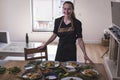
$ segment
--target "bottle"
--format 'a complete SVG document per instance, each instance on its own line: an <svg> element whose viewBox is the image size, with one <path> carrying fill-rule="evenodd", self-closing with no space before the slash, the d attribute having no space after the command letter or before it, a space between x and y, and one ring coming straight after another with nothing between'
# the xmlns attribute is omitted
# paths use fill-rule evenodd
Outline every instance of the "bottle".
<svg viewBox="0 0 120 80"><path fill-rule="evenodd" d="M29 42L28 32L27 34L26 32L26 44L30 43Z"/></svg>

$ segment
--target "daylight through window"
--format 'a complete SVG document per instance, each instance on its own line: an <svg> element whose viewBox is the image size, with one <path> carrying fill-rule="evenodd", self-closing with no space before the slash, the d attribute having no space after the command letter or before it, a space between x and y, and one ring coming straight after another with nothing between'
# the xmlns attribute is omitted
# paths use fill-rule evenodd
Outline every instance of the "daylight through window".
<svg viewBox="0 0 120 80"><path fill-rule="evenodd" d="M43 31L41 32L45 31L43 32L53 31L54 26L54 22L55 18L59 17L63 15L62 12L62 4L67 0L31 0L32 14L32 31L35 32L39 32ZM73 0L68 0L71 1L73 2Z"/></svg>

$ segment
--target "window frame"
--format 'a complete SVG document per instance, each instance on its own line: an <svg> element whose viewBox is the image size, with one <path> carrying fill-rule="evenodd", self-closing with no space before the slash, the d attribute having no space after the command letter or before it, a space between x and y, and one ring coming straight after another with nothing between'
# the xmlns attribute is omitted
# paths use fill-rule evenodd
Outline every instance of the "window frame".
<svg viewBox="0 0 120 80"><path fill-rule="evenodd" d="M51 30L49 30L49 28L48 29L46 27L45 30L44 29L37 29L35 30L35 24L34 24L35 20L34 20L34 9L33 9L34 8L34 0L31 0L31 17L32 17L32 32L52 32L54 28L54 20L55 20L56 16L57 15L57 17L59 17L62 16L63 14L62 14L62 10L61 9L62 9L62 5L65 1L70 1L73 2L74 5L74 0L51 0L52 1L52 16L51 17L52 20L51 21L40 21L42 23L42 22L46 22L47 23L48 22L49 25L50 25L49 27L51 28ZM57 13L56 15L54 11L56 10L54 8L55 7L55 2L57 2L58 1L59 5L58 5L58 11L60 14ZM40 28L40 26L38 26ZM48 26L45 26L48 27ZM38 24L38 22L37 23ZM57 12L57 11L56 12ZM58 14L58 15L57 14ZM39 24L40 25L40 24ZM46 29L47 29L47 30Z"/></svg>
<svg viewBox="0 0 120 80"><path fill-rule="evenodd" d="M32 19L31 17L32 21L32 32L52 32L54 30L50 30L38 29L35 30L35 26L34 21L35 23L34 16L34 0L31 0L31 15ZM53 0L51 0L52 2L51 1L52 5L51 7L52 7L51 15L52 13L51 20L47 21L48 20L44 21L40 21L40 22L49 23L53 24ZM40 26L39 25L39 27L40 27ZM48 27L48 26L47 25L47 27Z"/></svg>

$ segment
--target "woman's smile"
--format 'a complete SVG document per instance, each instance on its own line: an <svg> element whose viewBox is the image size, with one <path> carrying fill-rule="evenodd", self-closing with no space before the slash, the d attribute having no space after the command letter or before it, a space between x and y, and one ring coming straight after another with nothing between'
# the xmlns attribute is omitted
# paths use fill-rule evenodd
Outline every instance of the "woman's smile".
<svg viewBox="0 0 120 80"><path fill-rule="evenodd" d="M71 15L73 11L73 10L70 4L64 4L63 9L64 16L71 16Z"/></svg>

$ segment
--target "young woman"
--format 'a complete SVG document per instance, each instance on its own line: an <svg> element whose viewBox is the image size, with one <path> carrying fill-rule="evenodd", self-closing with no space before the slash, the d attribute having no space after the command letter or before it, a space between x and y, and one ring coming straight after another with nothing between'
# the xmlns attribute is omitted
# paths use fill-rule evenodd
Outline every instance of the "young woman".
<svg viewBox="0 0 120 80"><path fill-rule="evenodd" d="M88 61L91 63L93 63L87 55L86 52L84 44L82 37L82 29L81 25L82 25L80 21L77 19L76 18L74 14L74 6L72 2L69 1L65 1L67 2L64 2L63 7L63 14L65 15L56 19L55 20L54 28L52 36L51 36L47 42L42 45L43 46L38 47L39 49L43 48L53 41L58 35L59 39L59 42L56 55L55 60L58 61L62 62L67 61L77 61L76 48L76 40L78 40L78 43L84 54L85 64L87 60Z"/></svg>

